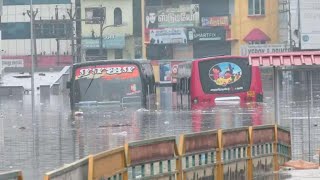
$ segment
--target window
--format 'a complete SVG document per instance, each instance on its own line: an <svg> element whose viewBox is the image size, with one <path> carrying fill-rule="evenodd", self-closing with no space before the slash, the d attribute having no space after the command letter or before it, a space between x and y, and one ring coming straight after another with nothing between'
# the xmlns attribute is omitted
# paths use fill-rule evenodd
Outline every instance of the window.
<svg viewBox="0 0 320 180"><path fill-rule="evenodd" d="M28 22L19 22L15 23L1 23L1 28L2 32L1 36L3 40L10 39L30 39L30 23Z"/></svg>
<svg viewBox="0 0 320 180"><path fill-rule="evenodd" d="M122 12L120 8L115 8L114 13L114 25L121 25L122 23Z"/></svg>
<svg viewBox="0 0 320 180"><path fill-rule="evenodd" d="M265 15L265 0L248 0L249 10L249 15Z"/></svg>
<svg viewBox="0 0 320 180"><path fill-rule="evenodd" d="M114 53L115 51L115 59L122 59L123 58L123 54L122 49L115 49Z"/></svg>

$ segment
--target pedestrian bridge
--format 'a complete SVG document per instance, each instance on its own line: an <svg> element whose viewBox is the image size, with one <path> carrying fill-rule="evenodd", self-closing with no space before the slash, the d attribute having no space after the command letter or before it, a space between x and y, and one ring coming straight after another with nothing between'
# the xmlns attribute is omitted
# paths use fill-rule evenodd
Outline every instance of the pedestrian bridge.
<svg viewBox="0 0 320 180"><path fill-rule="evenodd" d="M194 179L246 179L250 180L262 176L266 179L278 179L274 172L279 170L280 166L291 158L290 132L287 130L276 125L265 125L263 126L245 127L233 129L221 129L197 133L180 135L178 139L174 136L127 143L124 146L97 154L88 156L71 164L66 165L58 169L45 173L44 180L63 180L67 179L82 180L116 180L139 179L175 179L179 180ZM0 180L3 177L9 177L22 180L22 173L18 171L0 174Z"/></svg>

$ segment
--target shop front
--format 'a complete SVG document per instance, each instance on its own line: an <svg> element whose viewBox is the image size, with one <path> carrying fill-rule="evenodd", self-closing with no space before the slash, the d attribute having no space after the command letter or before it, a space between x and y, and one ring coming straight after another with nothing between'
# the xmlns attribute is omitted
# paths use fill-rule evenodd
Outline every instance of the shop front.
<svg viewBox="0 0 320 180"><path fill-rule="evenodd" d="M100 53L100 39L98 38L86 38L82 39L82 47L83 51L85 54L86 61L102 60L102 59L106 60L107 59L121 59L126 58L123 53L123 51L125 48L125 36L123 35L108 35L103 38L102 45L102 56Z"/></svg>

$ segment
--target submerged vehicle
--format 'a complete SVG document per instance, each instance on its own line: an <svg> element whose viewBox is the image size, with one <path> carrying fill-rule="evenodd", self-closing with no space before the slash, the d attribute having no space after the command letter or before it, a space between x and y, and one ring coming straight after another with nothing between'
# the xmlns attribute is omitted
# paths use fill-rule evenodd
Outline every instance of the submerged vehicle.
<svg viewBox="0 0 320 180"><path fill-rule="evenodd" d="M152 66L148 61L144 60L105 60L101 61L95 61L73 64L71 79L67 86L70 90L70 103L72 111L78 111L84 107L93 107L105 111L113 109L126 108L130 107L139 108L152 108L155 104L155 92L156 94L155 81Z"/></svg>

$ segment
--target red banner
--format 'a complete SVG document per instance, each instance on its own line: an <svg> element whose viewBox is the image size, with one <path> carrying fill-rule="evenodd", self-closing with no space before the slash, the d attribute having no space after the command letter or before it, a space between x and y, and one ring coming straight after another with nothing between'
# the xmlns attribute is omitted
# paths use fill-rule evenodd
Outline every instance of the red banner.
<svg viewBox="0 0 320 180"><path fill-rule="evenodd" d="M137 66L136 65L128 64L125 65L121 64L113 64L111 65L101 65L91 66L81 67L77 69L76 70L75 79L86 79L99 78L103 78L108 80L117 79L126 79L135 78L139 77L139 70Z"/></svg>

